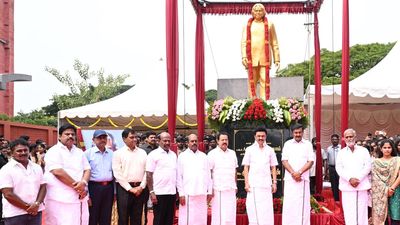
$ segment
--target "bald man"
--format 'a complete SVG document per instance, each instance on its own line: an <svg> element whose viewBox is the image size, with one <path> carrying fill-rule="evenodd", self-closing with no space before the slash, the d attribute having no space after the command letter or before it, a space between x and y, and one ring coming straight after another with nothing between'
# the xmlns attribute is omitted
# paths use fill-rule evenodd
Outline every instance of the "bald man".
<svg viewBox="0 0 400 225"><path fill-rule="evenodd" d="M211 173L208 164L207 158L205 153L198 150L198 137L194 134L188 135L188 149L178 156L177 179L177 187L179 194L179 225L185 225L189 224L194 225L207 225L207 201L211 200L212 194L212 190Z"/></svg>
<svg viewBox="0 0 400 225"><path fill-rule="evenodd" d="M172 225L175 211L176 189L176 178L177 158L176 153L170 150L171 136L166 132L160 133L160 140L158 148L150 152L147 158L146 166L147 184L149 189L151 202L152 200L154 214L153 225Z"/></svg>

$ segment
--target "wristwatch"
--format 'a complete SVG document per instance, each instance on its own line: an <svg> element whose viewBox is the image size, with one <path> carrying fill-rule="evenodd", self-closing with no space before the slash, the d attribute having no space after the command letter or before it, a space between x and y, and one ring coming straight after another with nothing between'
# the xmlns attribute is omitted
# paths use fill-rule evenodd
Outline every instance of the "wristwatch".
<svg viewBox="0 0 400 225"><path fill-rule="evenodd" d="M155 191L153 190L149 192L150 194L155 193Z"/></svg>
<svg viewBox="0 0 400 225"><path fill-rule="evenodd" d="M33 204L37 206L40 206L41 202L37 201L36 200Z"/></svg>

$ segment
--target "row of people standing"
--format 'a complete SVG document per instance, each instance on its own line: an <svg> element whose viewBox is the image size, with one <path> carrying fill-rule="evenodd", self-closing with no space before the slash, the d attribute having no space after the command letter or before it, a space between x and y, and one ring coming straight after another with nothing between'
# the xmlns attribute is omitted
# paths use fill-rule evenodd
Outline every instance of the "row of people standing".
<svg viewBox="0 0 400 225"><path fill-rule="evenodd" d="M161 133L159 147L148 154L142 149L137 147L138 139L134 130L127 128L121 133L126 146L114 152L105 148L107 137L106 131L96 130L93 135L94 147L84 152L75 146L76 130L71 124L59 127L59 142L48 151L45 157L46 166L44 176L41 167L29 161L28 143L20 138L11 144L12 159L0 172L0 184L4 197L5 208L4 215L6 224L40 224L44 203L46 207L45 220L47 224L110 224L112 203L114 194L114 179L116 183L116 188L118 215L118 225L141 224L143 208L146 198L144 192L148 189L154 212L154 224L173 224L176 190L179 195L179 224L207 224L207 202L212 202L212 224L236 224L236 170L238 166L236 153L228 148L228 134L220 133L217 137L218 147L206 154L198 150L197 136L193 134L188 136L188 149L178 156L170 150L171 138L168 133ZM246 150L243 162L245 168L246 186L249 196L246 204L249 211L249 221L261 223L273 220L272 199L272 192L276 191L276 157L273 149L266 144L267 131L263 127L255 130L255 143ZM304 190L302 199L309 195L308 170L313 160L311 143L302 139L303 127L295 127L293 131L294 139L286 142L283 151L283 162L287 172L285 181L303 181ZM293 202L296 198L289 197L285 200L283 221L298 218L309 222L309 201L303 201L303 208L301 216L293 217L294 207L299 202ZM298 186L286 185L285 193L295 193ZM297 145L302 146L300 151L295 151ZM298 153L302 156L300 162L297 157ZM261 207L267 202L268 208ZM262 219L267 214L268 220ZM260 178L267 183L260 182Z"/></svg>

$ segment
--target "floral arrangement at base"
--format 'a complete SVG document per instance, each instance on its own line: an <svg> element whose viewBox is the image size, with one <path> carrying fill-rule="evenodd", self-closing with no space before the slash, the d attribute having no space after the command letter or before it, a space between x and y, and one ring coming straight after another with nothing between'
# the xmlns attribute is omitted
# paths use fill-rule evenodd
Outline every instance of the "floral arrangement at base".
<svg viewBox="0 0 400 225"><path fill-rule="evenodd" d="M322 200L322 203L316 200L321 198L318 196L310 196L311 213L317 213L315 214L322 213L332 213L325 205L324 200ZM279 198L274 198L273 201L273 206L274 214L282 214L283 203L284 199L283 197ZM237 214L245 214L246 212L246 198L238 198L237 201Z"/></svg>
<svg viewBox="0 0 400 225"><path fill-rule="evenodd" d="M273 209L275 214L280 214L282 213L283 201L283 197L279 198L274 198L273 201Z"/></svg>
<svg viewBox="0 0 400 225"><path fill-rule="evenodd" d="M299 100L292 98L288 98L282 97L278 99L270 100L265 101L265 100L257 98L253 99L235 99L231 97L227 97L223 99L216 100L207 110L207 117L211 128L215 129L219 129L223 127L230 126L235 128L252 127L262 125L266 126L268 128L288 128L295 123L301 123L304 127L308 127L308 114L303 104Z"/></svg>
<svg viewBox="0 0 400 225"><path fill-rule="evenodd" d="M245 214L246 212L246 198L238 198L237 201L237 205L236 210L237 208L237 214Z"/></svg>

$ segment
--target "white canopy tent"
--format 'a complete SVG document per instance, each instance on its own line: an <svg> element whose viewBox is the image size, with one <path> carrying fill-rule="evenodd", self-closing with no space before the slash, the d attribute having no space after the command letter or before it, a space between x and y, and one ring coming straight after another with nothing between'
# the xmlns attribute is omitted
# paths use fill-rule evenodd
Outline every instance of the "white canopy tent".
<svg viewBox="0 0 400 225"><path fill-rule="evenodd" d="M349 126L355 129L358 133L358 138L363 139L367 133L385 129L389 135L394 135L400 133L400 63L400 42L397 42L392 49L384 59L364 74L349 82ZM341 85L329 85L321 87L322 97L322 139L321 137L322 144L326 146L329 142L330 135L334 133L340 133L340 121ZM305 101L310 102L311 110L313 110L315 95L315 89L314 85L310 85L307 91Z"/></svg>
<svg viewBox="0 0 400 225"><path fill-rule="evenodd" d="M58 114L59 124L71 123L83 128L90 129L101 128L105 129L114 128L134 127L138 130L161 129L166 129L167 125L167 120L168 108L166 78L155 79L151 84L148 82L137 83L127 91L110 99L84 106L60 111ZM177 121L177 128L188 128L197 126L196 121L195 88L193 85L185 87L180 83L178 92Z"/></svg>

